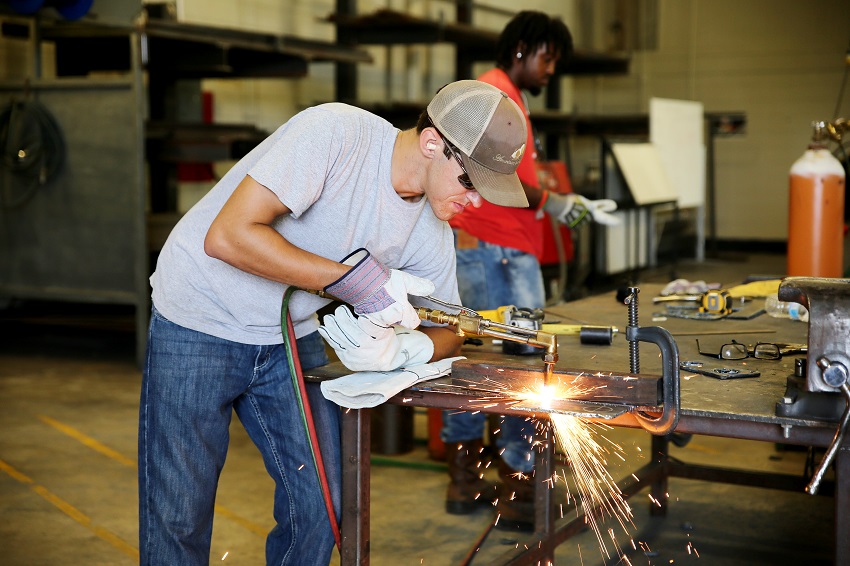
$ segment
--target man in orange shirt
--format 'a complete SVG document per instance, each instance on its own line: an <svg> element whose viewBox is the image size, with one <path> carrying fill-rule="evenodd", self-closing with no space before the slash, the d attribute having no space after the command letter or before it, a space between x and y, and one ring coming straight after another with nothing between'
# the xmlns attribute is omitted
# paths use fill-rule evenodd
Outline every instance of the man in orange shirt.
<svg viewBox="0 0 850 566"><path fill-rule="evenodd" d="M511 208L485 203L478 209L469 209L449 221L456 234L457 276L462 305L478 310L495 309L506 304L523 308L543 308L545 301L545 292L539 260L543 250L544 211L572 228L589 219L610 225L618 220L608 213L617 208L611 200L590 201L579 195L554 193L541 189L537 175L534 137L529 121L525 154L516 170L529 202L529 208ZM570 32L561 20L536 11L522 11L504 27L497 44L497 66L481 75L478 80L494 85L516 102L528 118L527 105L522 90L537 96L553 74L560 57L570 57L573 49ZM441 438L446 443L450 480L446 501L447 513L468 514L481 504L489 504L497 496L495 487L482 479L480 461L485 414L445 411ZM533 528L533 461L532 450L533 424L522 417L504 417L497 439L500 450L499 473L502 483L498 495L499 528Z"/></svg>

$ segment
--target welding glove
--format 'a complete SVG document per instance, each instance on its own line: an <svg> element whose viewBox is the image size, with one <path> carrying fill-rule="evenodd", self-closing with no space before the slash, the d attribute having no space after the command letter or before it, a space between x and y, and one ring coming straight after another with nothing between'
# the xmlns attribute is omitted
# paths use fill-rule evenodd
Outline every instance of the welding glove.
<svg viewBox="0 0 850 566"><path fill-rule="evenodd" d="M620 219L610 213L617 209L617 203L610 199L591 200L577 194L562 194L549 192L542 208L561 223L574 228L591 219L597 223L611 226L620 224Z"/></svg>
<svg viewBox="0 0 850 566"><path fill-rule="evenodd" d="M421 322L415 310L408 300L408 294L427 296L434 292L436 286L430 281L393 269L389 269L376 260L365 248L360 248L345 258L341 263L354 266L348 272L335 282L325 287L324 291L352 306L356 314L366 316L377 325L387 327L398 324L408 328L416 328Z"/></svg>
<svg viewBox="0 0 850 566"><path fill-rule="evenodd" d="M356 409L376 406L386 401L405 389L424 381L434 379L450 373L452 362L466 358L462 356L435 361L431 363L418 365L414 367L387 372L360 372L333 379L322 381L320 388L325 398L343 407Z"/></svg>
<svg viewBox="0 0 850 566"><path fill-rule="evenodd" d="M335 351L341 362L351 371L391 371L403 366L407 367L427 363L434 354L434 345L430 338L422 332L402 327L389 327L378 325L366 316L356 317L342 304L331 314L324 316L322 326L318 329L321 335Z"/></svg>

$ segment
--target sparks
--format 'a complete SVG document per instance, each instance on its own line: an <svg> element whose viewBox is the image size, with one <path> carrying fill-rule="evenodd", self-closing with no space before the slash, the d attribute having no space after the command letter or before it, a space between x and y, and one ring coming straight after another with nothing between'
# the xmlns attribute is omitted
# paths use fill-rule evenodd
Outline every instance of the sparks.
<svg viewBox="0 0 850 566"><path fill-rule="evenodd" d="M547 409L551 408L552 404L555 394L554 387L547 385L543 385L540 392L540 408Z"/></svg>
<svg viewBox="0 0 850 566"><path fill-rule="evenodd" d="M700 556L696 548L694 547L692 542L688 542L686 546L688 554L692 554L693 553L698 559Z"/></svg>
<svg viewBox="0 0 850 566"><path fill-rule="evenodd" d="M539 382L532 386L524 387L519 390L514 390L506 391L513 400L517 403L525 401L530 402L541 408L546 409L551 408L553 401L560 399L568 399L582 396L586 396L592 392L605 386L589 386L575 383L580 376L576 376L572 383L566 382L562 379L565 376L557 375L557 381L545 384Z"/></svg>
<svg viewBox="0 0 850 566"><path fill-rule="evenodd" d="M602 523L609 518L614 518L630 540L629 528L634 527L631 510L618 486L606 468L609 455L625 461L623 448L606 437L603 432L614 430L610 425L567 414L549 413L549 419L527 418L540 428L552 425L554 439L572 473L570 479L564 471L543 481L552 489L557 481L563 481L566 487L566 503L574 506L577 515L583 512L584 521L595 534L603 557L611 558L608 547L612 542L621 563L631 564L619 544L613 528L602 529ZM603 397L600 392L606 385L589 386L585 383L577 383L579 378L595 374L582 372L571 380L565 374L555 374L555 379L544 385L542 381L535 381L533 385L515 389L515 383L485 379L490 395L484 395L470 402L482 408L489 408L498 405L508 408L523 403L549 410L558 400L574 398ZM531 434L528 440L537 449L543 449ZM473 388L471 384L453 384L452 387ZM497 514L496 525L500 518Z"/></svg>
<svg viewBox="0 0 850 566"><path fill-rule="evenodd" d="M554 428L554 435L558 445L566 455L570 464L577 500L584 512L586 521L595 534L601 550L606 557L611 558L600 523L607 517L614 517L624 532L628 535L628 524L633 526L631 510L616 483L606 468L606 454L623 452L620 446L608 441L612 449L607 448L594 437L592 423L581 418L568 415L551 414L550 418ZM619 549L613 529L609 528L607 533L619 551Z"/></svg>
<svg viewBox="0 0 850 566"><path fill-rule="evenodd" d="M545 427L551 421L555 440L563 453L572 472L572 490L566 474L562 478L556 473L545 482L554 489L555 482L563 480L567 488L567 503L574 498L576 511L583 510L586 522L595 534L603 555L610 558L608 537L612 541L621 559L625 558L616 540L614 529L607 529L607 538L600 524L608 517L615 518L624 532L628 535L628 525L633 526L631 510L613 478L606 469L608 456L612 455L624 461L623 448L602 435L595 432L614 430L611 426L570 415L551 413L548 421L534 419L536 427ZM500 389L518 402L529 402L544 409L550 408L556 400L587 396L591 393L598 397L598 391L606 386L589 386L577 383L578 376L570 382L564 375L557 375L557 381L544 385L538 382L533 386L516 391L502 384Z"/></svg>

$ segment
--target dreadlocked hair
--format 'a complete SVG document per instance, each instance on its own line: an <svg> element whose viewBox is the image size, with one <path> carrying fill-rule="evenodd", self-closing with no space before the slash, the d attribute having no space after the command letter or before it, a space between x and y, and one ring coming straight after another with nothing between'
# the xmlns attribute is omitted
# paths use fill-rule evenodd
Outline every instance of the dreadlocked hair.
<svg viewBox="0 0 850 566"><path fill-rule="evenodd" d="M497 65L506 69L511 67L513 58L520 43L524 44L526 51L530 54L536 52L541 46L550 45L566 60L573 53L573 43L571 35L566 25L558 17L551 17L544 13L536 11L526 10L517 13L507 24L498 38L496 50L496 59Z"/></svg>

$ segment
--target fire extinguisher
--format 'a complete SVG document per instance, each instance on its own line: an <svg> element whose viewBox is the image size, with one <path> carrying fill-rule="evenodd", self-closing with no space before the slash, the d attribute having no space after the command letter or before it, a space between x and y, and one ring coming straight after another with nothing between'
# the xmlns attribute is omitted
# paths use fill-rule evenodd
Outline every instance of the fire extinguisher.
<svg viewBox="0 0 850 566"><path fill-rule="evenodd" d="M824 122L815 122L812 141L803 155L793 165L790 171L787 275L840 278L843 272L843 256L845 173L841 162L832 155L824 143L827 138Z"/></svg>

